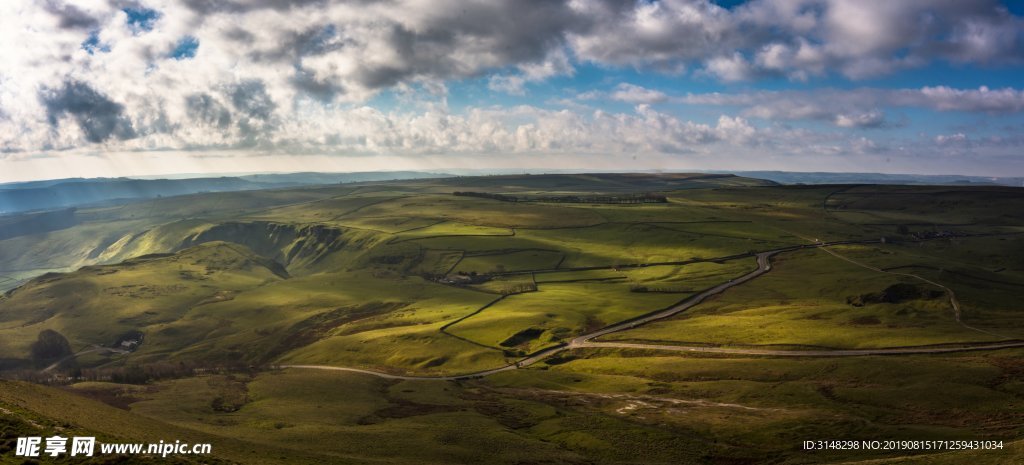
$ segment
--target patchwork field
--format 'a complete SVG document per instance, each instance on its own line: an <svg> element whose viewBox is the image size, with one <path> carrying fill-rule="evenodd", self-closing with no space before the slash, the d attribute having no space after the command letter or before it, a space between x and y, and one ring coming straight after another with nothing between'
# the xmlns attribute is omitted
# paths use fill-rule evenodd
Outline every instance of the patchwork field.
<svg viewBox="0 0 1024 465"><path fill-rule="evenodd" d="M461 177L186 196L67 211L44 231L28 228L36 218L4 217L0 228L0 373L52 386L0 380L0 421L8 422L0 446L27 430L48 433L63 428L112 438L206 438L224 463L763 463L888 463L950 463L1009 463L1022 458L1024 320L1019 301L1024 285L1024 190L998 187L790 186L724 175L599 174ZM802 441L819 439L1000 440L1004 449L984 451L803 451ZM642 194L665 202L622 203L592 199L638 198ZM0 463L12 463L5 449L0 449Z"/></svg>

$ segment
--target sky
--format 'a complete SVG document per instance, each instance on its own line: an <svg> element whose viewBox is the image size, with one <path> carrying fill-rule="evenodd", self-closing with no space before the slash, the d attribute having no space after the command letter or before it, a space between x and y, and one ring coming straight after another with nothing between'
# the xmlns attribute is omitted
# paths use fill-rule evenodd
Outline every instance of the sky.
<svg viewBox="0 0 1024 465"><path fill-rule="evenodd" d="M0 182L71 177L102 177L186 173L415 170L768 170L1024 176L1024 1L968 0L347 0L3 0L0 11Z"/></svg>

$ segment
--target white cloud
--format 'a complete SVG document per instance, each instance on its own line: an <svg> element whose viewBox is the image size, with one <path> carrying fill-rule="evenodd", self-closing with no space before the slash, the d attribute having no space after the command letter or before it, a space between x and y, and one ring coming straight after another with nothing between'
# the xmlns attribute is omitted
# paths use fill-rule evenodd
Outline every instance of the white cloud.
<svg viewBox="0 0 1024 465"><path fill-rule="evenodd" d="M1006 88L993 90L983 86L977 89L957 89L943 86L914 89L889 89L867 88L848 90L825 89L804 91L760 91L730 94L715 93L695 94L680 97L668 96L667 100L687 104L730 106L741 107L745 116L773 120L819 120L831 122L841 127L877 128L891 125L883 108L921 108L936 111L949 111L975 113L1010 114L1024 112L1024 90Z"/></svg>
<svg viewBox="0 0 1024 465"><path fill-rule="evenodd" d="M627 83L620 83L610 95L610 99L634 104L643 103L647 104L664 102L668 97L662 92ZM579 97L583 98L586 97L582 95Z"/></svg>
<svg viewBox="0 0 1024 465"><path fill-rule="evenodd" d="M724 81L729 82L741 81L749 79L754 76L750 65L740 52L735 52L731 55L713 57L707 61L704 68L706 72L719 78Z"/></svg>
<svg viewBox="0 0 1024 465"><path fill-rule="evenodd" d="M968 137L963 133L956 133L948 135L943 134L937 135L934 140L936 144L941 146L946 145L960 145L964 144L968 141Z"/></svg>
<svg viewBox="0 0 1024 465"><path fill-rule="evenodd" d="M523 76L517 75L494 75L489 78L488 85L488 89L498 92L521 96L526 94L525 86L528 81Z"/></svg>
<svg viewBox="0 0 1024 465"><path fill-rule="evenodd" d="M1011 15L997 0L982 0L967 2L921 0L879 1L847 0L753 0L728 10L706 1L664 0L653 2L636 2L628 6L616 2L579 0L572 3L578 12L594 20L595 27L569 32L569 42L582 59L600 63L674 69L693 62L703 62L705 72L728 80L743 80L753 76L777 74L800 80L835 70L849 78L861 79L921 65L937 59L963 63L1020 62L1022 56L1021 19Z"/></svg>
<svg viewBox="0 0 1024 465"><path fill-rule="evenodd" d="M863 113L847 114L839 114L835 115L834 122L836 126L850 128L866 128L881 127L886 123L884 113L877 110L874 110Z"/></svg>
<svg viewBox="0 0 1024 465"><path fill-rule="evenodd" d="M914 104L941 111L957 111L1003 113L1014 113L1024 111L1024 90L1009 88L992 90L985 86L975 89L955 89L943 86L925 87L918 92L912 91L901 92L898 97L899 103Z"/></svg>
<svg viewBox="0 0 1024 465"><path fill-rule="evenodd" d="M525 86L529 83L542 81L557 76L571 76L576 72L563 48L551 50L541 61L523 63L516 66L518 72L513 74L497 74L490 77L488 83L488 88L495 91L521 96L526 94Z"/></svg>
<svg viewBox="0 0 1024 465"><path fill-rule="evenodd" d="M228 150L374 154L485 153L710 153L728 147L737 152L751 147L804 152L851 146L846 135L796 133L755 127L756 119L815 119L843 128L886 127L890 107L919 107L933 110L1003 114L1024 112L1024 93L1016 89L955 89L943 86L900 90L867 89L669 96L666 91L624 83L604 93L581 93L577 99L612 99L637 105L635 113L607 113L580 107L557 111L535 107L447 109L448 84L466 79L484 79L492 91L524 95L533 83L576 74L580 63L677 73L682 80L701 75L728 82L775 76L807 81L834 69L851 78L873 76L940 60L958 63L1020 63L1022 21L991 0L969 2L814 0L754 0L728 10L706 0L619 1L615 0L419 1L415 0L324 2L307 0L139 1L126 3L103 0L53 1L9 0L0 7L0 95L0 153L13 154ZM652 109L649 105L679 102L739 107L716 120L698 122ZM383 111L365 105L383 89L398 90L400 110ZM150 26L131 25L122 5L158 11ZM198 43L194 57L172 58L171 53L188 37Z"/></svg>

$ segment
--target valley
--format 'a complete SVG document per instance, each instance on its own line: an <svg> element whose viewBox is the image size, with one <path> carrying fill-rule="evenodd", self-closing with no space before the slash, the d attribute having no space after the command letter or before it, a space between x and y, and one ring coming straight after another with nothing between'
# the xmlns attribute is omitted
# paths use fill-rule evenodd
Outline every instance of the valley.
<svg viewBox="0 0 1024 465"><path fill-rule="evenodd" d="M163 425L213 444L217 460L244 463L478 463L500 449L500 463L758 463L758 457L779 456L777 463L915 463L926 452L930 463L1004 463L1023 454L1020 425L1024 414L1024 325L1018 298L1024 282L1024 194L1019 188L992 186L788 185L727 174L635 174L481 175L193 194L102 206L0 217L0 370L0 419L25 430L48 431L63 424L110 438L153 438ZM801 440L844 438L999 439L1006 447L997 451L801 451ZM113 412L130 430L95 419ZM54 405L92 398L65 412ZM385 451L365 447L371 441L396 445Z"/></svg>

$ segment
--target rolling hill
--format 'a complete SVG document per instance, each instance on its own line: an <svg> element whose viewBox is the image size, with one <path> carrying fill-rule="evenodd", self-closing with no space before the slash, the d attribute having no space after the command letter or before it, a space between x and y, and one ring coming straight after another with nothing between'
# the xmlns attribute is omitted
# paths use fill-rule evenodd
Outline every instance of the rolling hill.
<svg viewBox="0 0 1024 465"><path fill-rule="evenodd" d="M911 438L997 438L1007 442L1006 454L1017 454L1021 376L1018 344L1024 333L1017 297L1024 284L1024 191L1000 186L783 185L743 177L699 174L557 174L425 179L178 196L120 205L11 216L0 223L0 266L13 276L0 303L0 360L9 375L59 384L76 380L69 391L126 408L141 421L164 421L191 434L229 436L244 449L273 451L277 461L372 461L384 456L397 463L472 463L492 443L508 451L508 461L617 463L635 456L645 463L705 463L711 455L742 463L775 453L783 463L808 463L793 445L816 434ZM580 344L578 338L620 322L629 322L702 296L711 289L721 289L684 312L597 338L605 346ZM311 435L339 445L290 459L281 453ZM373 436L404 445L382 456L356 445ZM916 353L831 358L829 352L868 349L897 354L910 346ZM861 450L832 457L847 463L887 456ZM220 458L251 463L232 441ZM940 413L959 405L973 406L962 422ZM25 415L61 416L43 406L25 404ZM621 202L643 194L664 195L664 202ZM48 389L19 384L17 390L42 399ZM998 463L999 455L978 451L978 463ZM698 354L702 347L732 350L732 355ZM765 350L786 352L783 356L757 355ZM927 394L938 382L944 395ZM976 352L941 351L974 347Z"/></svg>

